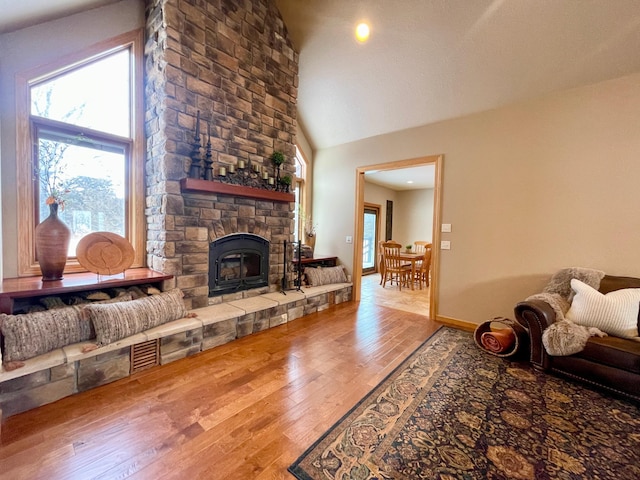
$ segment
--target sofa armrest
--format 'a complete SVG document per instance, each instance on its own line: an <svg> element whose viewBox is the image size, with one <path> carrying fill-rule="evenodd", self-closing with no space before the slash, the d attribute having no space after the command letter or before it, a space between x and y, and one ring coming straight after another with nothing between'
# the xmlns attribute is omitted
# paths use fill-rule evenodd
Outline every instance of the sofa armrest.
<svg viewBox="0 0 640 480"><path fill-rule="evenodd" d="M546 328L555 322L556 318L555 312L549 304L541 300L531 300L518 303L514 309L516 320L528 329L530 340L530 361L534 367L545 370L549 369L550 363L550 359L545 350L542 341L542 334Z"/></svg>

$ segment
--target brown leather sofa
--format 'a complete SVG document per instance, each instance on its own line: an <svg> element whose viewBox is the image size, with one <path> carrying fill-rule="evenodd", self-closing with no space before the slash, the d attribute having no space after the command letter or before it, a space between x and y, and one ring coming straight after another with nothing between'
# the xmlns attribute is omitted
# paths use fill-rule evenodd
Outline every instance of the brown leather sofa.
<svg viewBox="0 0 640 480"><path fill-rule="evenodd" d="M530 362L535 368L589 384L640 403L640 342L612 336L590 338L583 351L567 356L551 356L547 354L542 342L542 334L547 327L555 322L556 314L549 304L540 300L531 300L518 303L515 308L515 319L529 331L530 339ZM624 288L640 288L640 278L610 276L606 275L601 281L599 291L605 294L612 291Z"/></svg>

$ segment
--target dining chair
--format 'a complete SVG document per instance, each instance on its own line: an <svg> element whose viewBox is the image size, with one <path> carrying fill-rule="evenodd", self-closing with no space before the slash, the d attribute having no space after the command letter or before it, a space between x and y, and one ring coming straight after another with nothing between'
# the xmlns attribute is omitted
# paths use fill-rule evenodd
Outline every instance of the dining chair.
<svg viewBox="0 0 640 480"><path fill-rule="evenodd" d="M426 246L431 246L431 242L423 241L415 241L414 244L414 249L415 253L424 253Z"/></svg>
<svg viewBox="0 0 640 480"><path fill-rule="evenodd" d="M432 244L425 245L424 257L420 263L420 268L416 272L416 276L413 280L422 288L423 286L428 287L430 283L430 269L432 253Z"/></svg>
<svg viewBox="0 0 640 480"><path fill-rule="evenodd" d="M404 283L406 285L411 275L411 270L410 266L404 265L400 256L401 244L394 242L383 242L382 246L384 266L384 271L382 275L382 283L383 289L389 280L392 286L395 279L396 282L400 291Z"/></svg>
<svg viewBox="0 0 640 480"><path fill-rule="evenodd" d="M383 285L385 274L384 250L384 243L391 244L396 244L400 249L401 245L399 243L392 240L386 241L382 240L378 242L378 258L379 266L380 280L379 285Z"/></svg>

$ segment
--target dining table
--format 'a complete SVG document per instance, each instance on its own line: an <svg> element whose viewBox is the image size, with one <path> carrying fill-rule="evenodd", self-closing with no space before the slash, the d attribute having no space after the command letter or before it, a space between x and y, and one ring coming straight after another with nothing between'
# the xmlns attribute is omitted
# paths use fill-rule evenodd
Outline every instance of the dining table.
<svg viewBox="0 0 640 480"><path fill-rule="evenodd" d="M411 276L410 289L414 291L414 286L416 275L416 266L420 261L424 259L424 253L418 253L400 252L399 257L401 260L411 262Z"/></svg>

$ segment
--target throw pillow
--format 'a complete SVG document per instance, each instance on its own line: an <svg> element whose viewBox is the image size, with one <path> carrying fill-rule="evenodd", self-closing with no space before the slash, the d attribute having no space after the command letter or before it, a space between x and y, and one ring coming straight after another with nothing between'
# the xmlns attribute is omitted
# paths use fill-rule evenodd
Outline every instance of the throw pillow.
<svg viewBox="0 0 640 480"><path fill-rule="evenodd" d="M26 360L70 344L88 340L94 336L92 325L90 321L83 320L80 313L80 307L74 306L18 315L0 314L1 331L4 337L4 362Z"/></svg>
<svg viewBox="0 0 640 480"><path fill-rule="evenodd" d="M174 289L163 293L133 300L129 302L97 305L93 304L84 307L83 310L92 321L96 331L97 345L103 346L121 339L149 329L167 322L185 317L188 313L184 305L182 290Z"/></svg>
<svg viewBox="0 0 640 480"><path fill-rule="evenodd" d="M309 267L305 268L305 274L307 277L308 281L311 286L318 286L339 283L346 283L347 281L346 275L343 266L337 266L335 267Z"/></svg>
<svg viewBox="0 0 640 480"><path fill-rule="evenodd" d="M0 314L0 330L4 338L4 362L27 360L34 357L68 345L89 340L96 336L92 322L83 315L81 306L66 307L17 315ZM106 304L131 301L130 294L113 299L106 300L99 303Z"/></svg>
<svg viewBox="0 0 640 480"><path fill-rule="evenodd" d="M573 294L570 282L575 278L595 289L599 288L600 282L605 275L603 271L579 267L571 267L562 269L555 273L543 291L545 293L556 293L571 301Z"/></svg>
<svg viewBox="0 0 640 480"><path fill-rule="evenodd" d="M595 327L611 335L627 338L638 337L638 320L640 296L640 289L623 289L614 291L604 295L588 285L576 279L570 281L575 294L570 308L565 317L579 325L590 327Z"/></svg>

